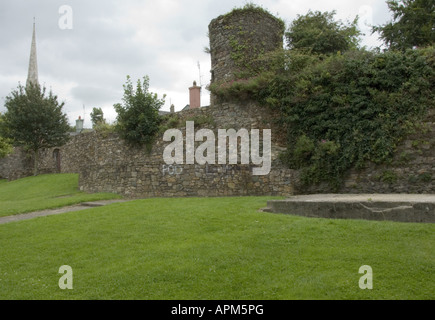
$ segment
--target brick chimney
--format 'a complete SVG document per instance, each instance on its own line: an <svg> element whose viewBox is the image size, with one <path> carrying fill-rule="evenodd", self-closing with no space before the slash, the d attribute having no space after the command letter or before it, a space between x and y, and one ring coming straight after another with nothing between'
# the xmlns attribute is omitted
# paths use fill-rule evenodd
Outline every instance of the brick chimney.
<svg viewBox="0 0 435 320"><path fill-rule="evenodd" d="M201 87L197 86L197 84L195 80L193 83L193 86L189 88L190 96L190 109L197 108L199 108L201 105L200 99Z"/></svg>
<svg viewBox="0 0 435 320"><path fill-rule="evenodd" d="M84 120L80 118L82 117L80 115L79 117L76 121L76 131L77 133L81 133L83 129Z"/></svg>

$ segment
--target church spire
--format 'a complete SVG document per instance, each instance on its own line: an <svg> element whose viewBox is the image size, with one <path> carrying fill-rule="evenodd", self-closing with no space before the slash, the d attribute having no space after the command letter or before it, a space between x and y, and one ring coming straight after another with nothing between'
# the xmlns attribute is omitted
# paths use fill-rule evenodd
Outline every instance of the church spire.
<svg viewBox="0 0 435 320"><path fill-rule="evenodd" d="M33 30L30 58L29 65L27 83L26 82L27 87L31 83L35 85L39 85L38 78L37 56L36 49L36 45L35 24L35 19L34 17Z"/></svg>

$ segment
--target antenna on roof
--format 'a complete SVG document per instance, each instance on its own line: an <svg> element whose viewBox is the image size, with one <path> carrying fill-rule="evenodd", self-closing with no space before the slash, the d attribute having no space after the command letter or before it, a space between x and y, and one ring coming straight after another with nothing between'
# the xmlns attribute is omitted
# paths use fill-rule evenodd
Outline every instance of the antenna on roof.
<svg viewBox="0 0 435 320"><path fill-rule="evenodd" d="M85 106L83 103L83 122L85 120L85 116L86 114L85 110Z"/></svg>
<svg viewBox="0 0 435 320"><path fill-rule="evenodd" d="M198 60L197 64L199 72L199 82L201 88L202 86L202 81L203 75L201 73L201 68L200 63Z"/></svg>
<svg viewBox="0 0 435 320"><path fill-rule="evenodd" d="M202 79L201 70L200 63L198 60L197 63L199 74L199 85L201 88L202 89ZM202 96L202 91L201 89L200 92L200 96Z"/></svg>

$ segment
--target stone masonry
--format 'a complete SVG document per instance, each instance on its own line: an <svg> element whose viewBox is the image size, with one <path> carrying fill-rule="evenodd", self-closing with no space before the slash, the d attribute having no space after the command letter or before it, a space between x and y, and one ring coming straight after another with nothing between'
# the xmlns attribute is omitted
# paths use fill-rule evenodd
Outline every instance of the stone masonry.
<svg viewBox="0 0 435 320"><path fill-rule="evenodd" d="M210 52L211 56L212 70L211 84L218 82L232 80L236 72L246 68L246 61L253 61L261 55L283 47L283 43L284 25L279 22L281 21L269 13L259 10L235 10L225 15L220 16L212 20L209 25ZM211 106L218 102L215 96L211 94Z"/></svg>

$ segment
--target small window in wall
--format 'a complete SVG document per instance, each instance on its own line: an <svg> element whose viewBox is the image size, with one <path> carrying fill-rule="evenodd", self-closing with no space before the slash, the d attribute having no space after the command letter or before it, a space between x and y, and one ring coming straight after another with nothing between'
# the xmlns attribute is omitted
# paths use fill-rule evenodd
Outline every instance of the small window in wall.
<svg viewBox="0 0 435 320"><path fill-rule="evenodd" d="M60 160L61 162L60 155L60 151L59 149L55 149L53 152L53 156L56 167L56 172L61 172L61 165Z"/></svg>

